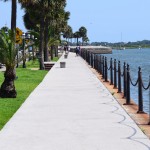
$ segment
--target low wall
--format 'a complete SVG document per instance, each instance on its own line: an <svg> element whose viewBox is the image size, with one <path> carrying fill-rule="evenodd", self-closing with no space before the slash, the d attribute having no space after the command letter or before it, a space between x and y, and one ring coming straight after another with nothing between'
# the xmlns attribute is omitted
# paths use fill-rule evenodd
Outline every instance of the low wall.
<svg viewBox="0 0 150 150"><path fill-rule="evenodd" d="M110 47L96 46L80 46L81 50L86 50L94 52L92 53L101 54L111 54L112 53L112 49ZM72 52L75 52L76 46L71 46L70 49Z"/></svg>

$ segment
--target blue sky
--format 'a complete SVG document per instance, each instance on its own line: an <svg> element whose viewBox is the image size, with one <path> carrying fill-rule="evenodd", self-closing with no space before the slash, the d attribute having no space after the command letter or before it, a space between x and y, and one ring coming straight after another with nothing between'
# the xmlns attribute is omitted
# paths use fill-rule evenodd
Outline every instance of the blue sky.
<svg viewBox="0 0 150 150"><path fill-rule="evenodd" d="M71 13L69 24L73 29L74 32L78 30L81 26L85 26L87 28L88 32L88 36L90 40L90 42L98 41L113 42L117 42L124 41L122 42L135 41L143 40L145 39L150 40L150 0L94 0L90 1L84 0L67 0L67 5L66 10L70 11ZM0 1L0 27L4 26L7 22L7 26L11 27L10 26L11 3L9 2L5 3ZM22 11L18 5L17 24L17 26L21 28L23 30L25 30L22 19L23 13L23 9Z"/></svg>
<svg viewBox="0 0 150 150"><path fill-rule="evenodd" d="M0 28L4 26L5 26L6 23L9 28L10 28L11 22L11 3L10 1L3 3L5 2L0 1ZM24 28L24 24L22 18L22 17L24 13L24 12L20 7L20 5L18 5L17 8L17 13L18 11L17 16L17 26L24 31L26 31L25 26Z"/></svg>
<svg viewBox="0 0 150 150"><path fill-rule="evenodd" d="M88 0L90 1L84 0L67 0L68 2L67 10L71 11L71 15L69 23L75 31L83 25L87 28L90 41L103 41L114 42L121 41L121 39L126 42L131 41L135 41L139 40L148 39L150 40L150 0ZM122 39L121 37L122 34Z"/></svg>

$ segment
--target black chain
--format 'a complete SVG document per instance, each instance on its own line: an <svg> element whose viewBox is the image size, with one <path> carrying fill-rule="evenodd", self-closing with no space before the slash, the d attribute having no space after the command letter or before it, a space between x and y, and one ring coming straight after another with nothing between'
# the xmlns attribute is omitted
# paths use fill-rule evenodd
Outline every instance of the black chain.
<svg viewBox="0 0 150 150"><path fill-rule="evenodd" d="M137 86L139 80L137 79L136 83L134 84L132 81L131 77L130 76L130 82L133 86Z"/></svg>
<svg viewBox="0 0 150 150"><path fill-rule="evenodd" d="M142 86L144 90L148 90L150 87L150 81L147 87L144 86L143 81L142 82Z"/></svg>

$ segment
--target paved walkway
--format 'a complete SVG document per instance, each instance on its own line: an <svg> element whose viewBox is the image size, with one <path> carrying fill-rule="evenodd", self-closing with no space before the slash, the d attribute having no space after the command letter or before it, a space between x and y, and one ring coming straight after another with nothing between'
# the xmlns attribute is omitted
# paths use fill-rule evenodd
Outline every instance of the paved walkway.
<svg viewBox="0 0 150 150"><path fill-rule="evenodd" d="M66 61L66 68L60 68L59 62L51 69L41 84L35 89L22 106L7 124L0 133L0 150L150 150L150 141L113 97L87 66L85 62L80 57L76 57L74 53L70 53L68 59L61 58L59 61Z"/></svg>

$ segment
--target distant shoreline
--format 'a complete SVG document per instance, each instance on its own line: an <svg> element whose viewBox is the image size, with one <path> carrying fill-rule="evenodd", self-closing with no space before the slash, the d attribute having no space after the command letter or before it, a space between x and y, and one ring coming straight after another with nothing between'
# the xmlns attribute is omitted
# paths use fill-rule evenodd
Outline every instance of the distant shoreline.
<svg viewBox="0 0 150 150"><path fill-rule="evenodd" d="M135 49L150 49L150 47L139 47L141 48L137 47L125 47L125 49L121 49L114 47L112 47L112 50L119 50L132 49L130 50Z"/></svg>

